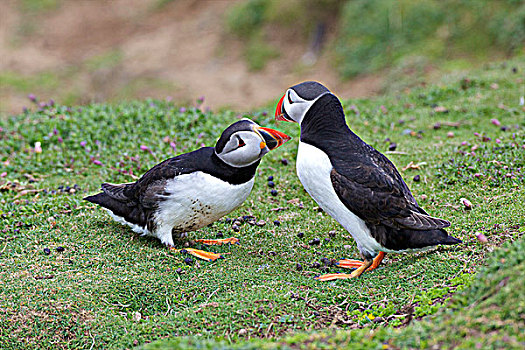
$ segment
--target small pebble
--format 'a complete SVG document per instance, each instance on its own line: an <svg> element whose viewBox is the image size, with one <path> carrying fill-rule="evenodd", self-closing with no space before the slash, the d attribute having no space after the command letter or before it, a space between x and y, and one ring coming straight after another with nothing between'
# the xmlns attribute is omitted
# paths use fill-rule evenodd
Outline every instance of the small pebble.
<svg viewBox="0 0 525 350"><path fill-rule="evenodd" d="M275 226L280 226L281 222L278 220L276 220L273 222Z"/></svg>
<svg viewBox="0 0 525 350"><path fill-rule="evenodd" d="M236 232L239 232L240 231L240 227L236 225L232 225L232 230Z"/></svg>
<svg viewBox="0 0 525 350"><path fill-rule="evenodd" d="M268 181L273 181L274 177L273 176L269 176L268 179Z"/></svg>
<svg viewBox="0 0 525 350"><path fill-rule="evenodd" d="M188 257L184 259L184 263L188 265L192 265L193 263L193 259L190 257Z"/></svg>
<svg viewBox="0 0 525 350"><path fill-rule="evenodd" d="M271 193L272 196L277 196L278 192L274 189L272 189L270 193Z"/></svg>
<svg viewBox="0 0 525 350"><path fill-rule="evenodd" d="M298 238L303 238L304 236L304 232L299 232L297 235Z"/></svg>
<svg viewBox="0 0 525 350"><path fill-rule="evenodd" d="M232 221L231 218L226 218L225 221L225 223L230 223Z"/></svg>
<svg viewBox="0 0 525 350"><path fill-rule="evenodd" d="M465 209L467 210L471 210L472 208L472 204L469 200L465 198L461 198L460 201L461 204L463 204Z"/></svg>
<svg viewBox="0 0 525 350"><path fill-rule="evenodd" d="M325 266L324 266L320 268L320 271L324 273L327 273L329 271L329 267Z"/></svg>
<svg viewBox="0 0 525 350"><path fill-rule="evenodd" d="M58 246L56 249L57 252L64 252L65 248L61 246Z"/></svg>
<svg viewBox="0 0 525 350"><path fill-rule="evenodd" d="M333 238L335 237L337 232L334 230L328 232L329 236L329 237Z"/></svg>
<svg viewBox="0 0 525 350"><path fill-rule="evenodd" d="M515 67L513 67L512 70L513 73L517 73L518 69Z"/></svg>
<svg viewBox="0 0 525 350"><path fill-rule="evenodd" d="M275 256L278 254L274 251L270 251L267 253L271 256Z"/></svg>
<svg viewBox="0 0 525 350"><path fill-rule="evenodd" d="M309 245L319 245L320 243L320 239L316 238L308 242Z"/></svg>
<svg viewBox="0 0 525 350"><path fill-rule="evenodd" d="M302 271L303 268L301 264L297 263L296 266L296 270L298 271Z"/></svg>
<svg viewBox="0 0 525 350"><path fill-rule="evenodd" d="M497 126L501 126L501 122L498 119L494 118L490 120L493 125Z"/></svg>
<svg viewBox="0 0 525 350"><path fill-rule="evenodd" d="M224 233L220 231L216 233L216 237L220 239L224 237Z"/></svg>
<svg viewBox="0 0 525 350"><path fill-rule="evenodd" d="M454 137L454 133L451 131L450 130L447 134L448 139L449 138L453 138Z"/></svg>
<svg viewBox="0 0 525 350"><path fill-rule="evenodd" d="M441 123L438 122L434 124L433 129L437 130L441 128Z"/></svg>
<svg viewBox="0 0 525 350"><path fill-rule="evenodd" d="M318 262L315 262L311 264L310 267L313 268L320 268L321 266L322 265Z"/></svg>
<svg viewBox="0 0 525 350"><path fill-rule="evenodd" d="M414 182L419 182L420 180L420 175L415 175L413 179Z"/></svg>
<svg viewBox="0 0 525 350"><path fill-rule="evenodd" d="M330 259L329 259L325 257L321 259L321 263L325 265L330 265Z"/></svg>
<svg viewBox="0 0 525 350"><path fill-rule="evenodd" d="M390 150L388 151L395 151L397 147L397 144L395 142L391 142L389 145L388 149Z"/></svg>
<svg viewBox="0 0 525 350"><path fill-rule="evenodd" d="M272 188L275 186L275 183L272 181L268 181L268 185L271 189Z"/></svg>
<svg viewBox="0 0 525 350"><path fill-rule="evenodd" d="M176 273L178 274L182 274L183 272L182 268L177 268Z"/></svg>
<svg viewBox="0 0 525 350"><path fill-rule="evenodd" d="M50 255L51 251L49 248L44 248L43 251L45 255Z"/></svg>
<svg viewBox="0 0 525 350"><path fill-rule="evenodd" d="M284 159L281 159L281 163L286 166L287 164L288 166L288 160L286 158L282 158Z"/></svg>
<svg viewBox="0 0 525 350"><path fill-rule="evenodd" d="M329 239L328 237L324 239L325 243L329 243L330 241L330 237Z"/></svg>
<svg viewBox="0 0 525 350"><path fill-rule="evenodd" d="M477 239L482 243L487 243L488 241L488 240L484 234L480 232L477 232L476 235Z"/></svg>
<svg viewBox="0 0 525 350"><path fill-rule="evenodd" d="M255 224L256 226L261 227L265 225L267 223L263 220L259 220L261 221L257 221Z"/></svg>

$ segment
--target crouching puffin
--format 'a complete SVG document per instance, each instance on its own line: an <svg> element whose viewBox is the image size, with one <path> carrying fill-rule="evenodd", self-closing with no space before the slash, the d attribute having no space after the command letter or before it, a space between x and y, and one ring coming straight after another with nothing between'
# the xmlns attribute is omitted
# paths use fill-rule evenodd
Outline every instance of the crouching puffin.
<svg viewBox="0 0 525 350"><path fill-rule="evenodd" d="M175 241L184 241L187 236L187 232L199 229L217 220L240 206L251 192L257 167L262 157L271 150L276 149L291 138L285 134L269 128L261 127L249 119L243 119L226 128L214 147L204 147L192 152L168 159L150 169L137 182L118 184L102 183L101 192L83 199L104 207L116 221L128 225L137 233L156 237L171 249L175 246ZM190 254L209 261L215 261L221 255L190 248L185 248ZM236 238L212 240L195 240L208 245L239 242Z"/></svg>
<svg viewBox="0 0 525 350"><path fill-rule="evenodd" d="M339 99L320 83L309 81L290 87L279 101L276 111L276 120L300 123L301 133L296 164L298 177L307 191L320 207L337 221L352 235L365 262L345 259L339 262L339 266L357 269L350 274L330 274L317 277L321 280L327 280L358 277L365 271L374 269L379 265L385 254L426 248L441 244L448 245L462 243L459 239L449 236L444 229L451 225L448 221L430 216L419 206L394 165L382 154L366 143L348 128L343 109Z"/></svg>

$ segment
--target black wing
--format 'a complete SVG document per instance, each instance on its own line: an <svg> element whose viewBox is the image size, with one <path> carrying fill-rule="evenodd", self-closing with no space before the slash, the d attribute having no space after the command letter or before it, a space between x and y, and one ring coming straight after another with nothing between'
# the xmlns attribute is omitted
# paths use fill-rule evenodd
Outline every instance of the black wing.
<svg viewBox="0 0 525 350"><path fill-rule="evenodd" d="M124 189L122 194L126 197L140 203L143 208L153 208L157 206L159 201L159 196L165 194L164 189L167 181L177 176L191 173L199 169L199 164L210 162L210 157L213 152L212 148L206 147L189 153L183 154L173 158L168 159L156 165L149 170L138 180Z"/></svg>
<svg viewBox="0 0 525 350"><path fill-rule="evenodd" d="M423 230L440 229L450 226L449 221L429 216L417 203L395 167L385 156L369 146L368 152L364 154L355 154L351 157L346 156L344 160L332 159L333 168L331 172L331 180L336 193L345 206L363 220L372 224L381 224L394 228L403 228L415 230Z"/></svg>

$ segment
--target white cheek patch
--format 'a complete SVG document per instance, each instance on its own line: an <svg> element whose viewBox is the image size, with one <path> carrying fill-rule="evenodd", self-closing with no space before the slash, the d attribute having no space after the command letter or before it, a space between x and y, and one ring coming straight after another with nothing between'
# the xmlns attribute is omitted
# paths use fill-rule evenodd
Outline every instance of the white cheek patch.
<svg viewBox="0 0 525 350"><path fill-rule="evenodd" d="M283 105L285 110L290 117L295 121L300 124L307 112L316 101L320 98L326 94L331 92L326 92L322 94L315 99L311 101L306 100L302 98L293 90L289 89L286 93L285 99L283 101ZM290 104L290 98L293 101Z"/></svg>
<svg viewBox="0 0 525 350"><path fill-rule="evenodd" d="M261 151L260 145L262 140L257 133L248 131L241 131L236 133L232 137L232 139L227 145L231 142L236 146L231 146L232 150L225 152L224 151L216 155L227 164L234 167L243 167L251 165L261 158L263 154ZM233 139L239 136L246 145L239 147L237 141Z"/></svg>

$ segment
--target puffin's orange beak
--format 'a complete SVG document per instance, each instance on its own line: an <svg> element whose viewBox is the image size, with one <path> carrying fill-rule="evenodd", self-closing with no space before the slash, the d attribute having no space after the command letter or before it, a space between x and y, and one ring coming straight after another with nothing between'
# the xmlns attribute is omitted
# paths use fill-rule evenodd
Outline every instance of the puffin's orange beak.
<svg viewBox="0 0 525 350"><path fill-rule="evenodd" d="M277 148L283 144L291 139L291 137L287 135L282 132L269 128L263 127L256 127L257 130L263 137L269 150L272 150Z"/></svg>
<svg viewBox="0 0 525 350"><path fill-rule="evenodd" d="M284 113L285 113L283 109L283 102L285 95L283 95L279 101L277 105L276 111L275 114L275 119L278 121L289 121L284 117Z"/></svg>

